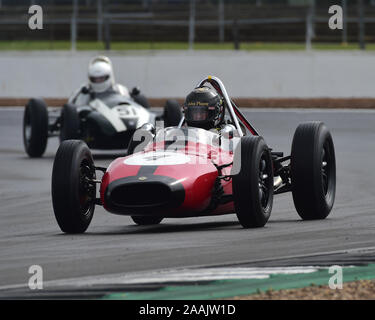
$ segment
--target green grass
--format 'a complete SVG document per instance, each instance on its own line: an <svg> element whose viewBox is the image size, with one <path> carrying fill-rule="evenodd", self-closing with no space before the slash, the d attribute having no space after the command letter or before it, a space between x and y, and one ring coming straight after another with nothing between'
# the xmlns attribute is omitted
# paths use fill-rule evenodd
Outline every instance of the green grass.
<svg viewBox="0 0 375 320"><path fill-rule="evenodd" d="M23 51L34 50L71 50L70 41L0 41L0 51L15 50ZM111 42L111 50L117 50L121 51L130 50L187 50L189 45L185 42ZM270 51L295 50L305 50L305 43L291 43L257 42L251 43L240 43L240 50L253 51L263 50ZM349 43L345 44L337 43L314 43L312 47L316 50L358 50L359 48L358 43ZM233 43L227 42L225 43L194 43L194 50L233 50L234 46ZM105 48L104 43L100 42L79 41L77 44L77 50L104 50ZM375 44L371 43L366 46L366 50L375 50Z"/></svg>
<svg viewBox="0 0 375 320"><path fill-rule="evenodd" d="M251 51L256 50L279 51L286 50L305 50L305 43L273 43L256 42L252 43L242 43L240 49L243 50L247 50ZM315 50L359 50L359 46L358 43L313 43L311 47ZM375 44L368 44L366 50L375 50Z"/></svg>

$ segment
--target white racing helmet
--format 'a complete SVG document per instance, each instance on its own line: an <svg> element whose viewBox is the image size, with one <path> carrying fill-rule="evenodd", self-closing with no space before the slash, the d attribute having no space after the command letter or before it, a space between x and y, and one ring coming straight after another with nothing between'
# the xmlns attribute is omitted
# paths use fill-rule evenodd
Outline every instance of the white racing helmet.
<svg viewBox="0 0 375 320"><path fill-rule="evenodd" d="M98 56L91 60L89 64L88 73L89 82L91 87L94 92L98 93L103 92L107 90L114 85L114 76L111 62L109 58L105 56Z"/></svg>

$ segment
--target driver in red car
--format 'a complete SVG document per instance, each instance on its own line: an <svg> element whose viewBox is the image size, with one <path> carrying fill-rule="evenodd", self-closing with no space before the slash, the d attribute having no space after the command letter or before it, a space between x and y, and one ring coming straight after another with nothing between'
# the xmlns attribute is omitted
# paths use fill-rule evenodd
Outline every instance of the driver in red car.
<svg viewBox="0 0 375 320"><path fill-rule="evenodd" d="M194 89L186 98L184 105L184 113L186 122L188 126L200 128L207 130L215 130L221 134L228 133L232 138L237 128L227 120L225 118L225 112L224 101L216 91L216 90L207 86L203 86Z"/></svg>

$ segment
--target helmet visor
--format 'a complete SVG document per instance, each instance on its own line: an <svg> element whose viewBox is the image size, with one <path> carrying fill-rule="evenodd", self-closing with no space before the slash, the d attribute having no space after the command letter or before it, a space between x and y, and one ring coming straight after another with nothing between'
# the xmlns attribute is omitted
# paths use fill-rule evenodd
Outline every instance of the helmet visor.
<svg viewBox="0 0 375 320"><path fill-rule="evenodd" d="M198 122L203 122L207 121L208 117L208 107L206 106L188 106L186 112L185 117L187 121Z"/></svg>
<svg viewBox="0 0 375 320"><path fill-rule="evenodd" d="M91 76L90 79L91 82L94 83L101 83L109 79L109 75L107 75L105 76L95 77Z"/></svg>

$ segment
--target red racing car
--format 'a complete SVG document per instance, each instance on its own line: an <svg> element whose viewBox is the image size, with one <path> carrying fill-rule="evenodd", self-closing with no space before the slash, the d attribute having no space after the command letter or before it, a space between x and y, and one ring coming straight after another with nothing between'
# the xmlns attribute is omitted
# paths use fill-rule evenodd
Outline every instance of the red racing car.
<svg viewBox="0 0 375 320"><path fill-rule="evenodd" d="M328 216L334 204L336 185L336 170L334 144L330 132L322 122L311 122L300 124L295 132L290 156L284 156L282 152L273 152L229 97L222 82L217 77L209 77L202 80L195 89L193 99L185 102L184 109L185 116L177 127L159 128L149 124L136 131L129 144L127 156L117 158L106 168L95 166L90 150L82 140L65 140L60 146L55 157L52 176L52 197L55 216L62 231L66 233L83 233L89 227L96 205L101 205L109 212L121 215L130 215L135 223L141 225L152 225L160 223L163 218L175 218L218 215L236 213L240 223L244 228L263 227L271 215L274 195L292 191L295 208L303 220L323 219ZM191 126L187 118L198 122L219 109L220 129ZM195 100L201 93L215 100L215 105ZM101 179L97 179L98 170L104 173ZM99 196L97 190L99 184Z"/></svg>

